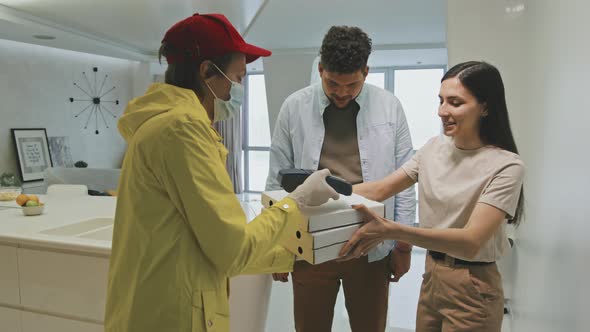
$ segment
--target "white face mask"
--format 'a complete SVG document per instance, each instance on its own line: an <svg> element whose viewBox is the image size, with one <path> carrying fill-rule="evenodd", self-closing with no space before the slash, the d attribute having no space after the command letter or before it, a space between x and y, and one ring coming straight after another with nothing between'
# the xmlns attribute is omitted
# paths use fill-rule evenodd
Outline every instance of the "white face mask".
<svg viewBox="0 0 590 332"><path fill-rule="evenodd" d="M215 98L214 103L214 117L213 122L217 122L231 118L239 114L240 108L243 102L244 94L244 88L242 84L233 81L227 77L223 71L221 71L213 62L213 64L226 79L230 81L231 85L230 92L230 99L226 101L218 98L211 88L208 83L205 83Z"/></svg>

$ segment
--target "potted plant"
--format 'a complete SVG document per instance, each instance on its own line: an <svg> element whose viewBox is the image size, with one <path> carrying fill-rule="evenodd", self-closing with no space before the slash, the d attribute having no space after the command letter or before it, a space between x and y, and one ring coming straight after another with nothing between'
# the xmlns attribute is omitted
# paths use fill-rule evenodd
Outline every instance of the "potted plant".
<svg viewBox="0 0 590 332"><path fill-rule="evenodd" d="M7 172L3 172L5 173L0 174L0 201L7 201L14 200L21 192L20 184L17 177L13 173Z"/></svg>

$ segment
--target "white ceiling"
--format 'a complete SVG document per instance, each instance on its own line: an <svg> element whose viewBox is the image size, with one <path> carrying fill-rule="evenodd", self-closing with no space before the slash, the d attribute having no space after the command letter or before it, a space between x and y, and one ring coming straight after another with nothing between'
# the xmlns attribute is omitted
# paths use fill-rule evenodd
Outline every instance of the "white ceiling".
<svg viewBox="0 0 590 332"><path fill-rule="evenodd" d="M429 43L444 44L446 40L446 1L439 0L284 0L270 0L247 35L247 40L273 49L292 48L311 48L320 46L323 37L331 25L349 25L361 27L372 39L374 45L411 44L422 44Z"/></svg>
<svg viewBox="0 0 590 332"><path fill-rule="evenodd" d="M438 47L445 44L446 1L442 0L264 0L46 0L0 0L0 38L8 39L86 52L140 60L153 59L164 33L172 24L196 12L223 12L245 36L248 41L272 49L297 48L317 48L330 25L354 25L362 27L372 38L375 46L411 48L414 44L425 46ZM42 41L32 38L32 34L48 34L58 37L52 41Z"/></svg>

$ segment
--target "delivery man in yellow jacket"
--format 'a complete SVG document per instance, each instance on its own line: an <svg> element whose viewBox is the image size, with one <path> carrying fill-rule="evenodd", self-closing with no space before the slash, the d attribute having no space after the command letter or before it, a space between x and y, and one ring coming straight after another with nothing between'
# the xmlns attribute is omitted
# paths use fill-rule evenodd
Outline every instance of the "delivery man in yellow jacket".
<svg viewBox="0 0 590 332"><path fill-rule="evenodd" d="M246 63L271 52L246 43L227 19L219 14L203 15L196 14L172 26L165 36L159 53L167 58L166 84L153 84L144 95L131 101L117 125L128 146L119 185L110 264L105 323L105 331L113 332L214 331L229 331L228 278L239 274L285 272L292 270L294 255L277 244L284 233L296 230L300 207L318 205L339 196L326 182L327 170L316 172L284 200L265 210L248 225L225 168L226 150L211 123L238 115L244 91L241 82L246 74Z"/></svg>

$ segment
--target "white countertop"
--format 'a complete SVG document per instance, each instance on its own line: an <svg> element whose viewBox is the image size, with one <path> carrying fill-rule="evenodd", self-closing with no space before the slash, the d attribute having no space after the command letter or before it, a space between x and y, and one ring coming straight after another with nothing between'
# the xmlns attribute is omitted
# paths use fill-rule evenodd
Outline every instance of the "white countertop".
<svg viewBox="0 0 590 332"><path fill-rule="evenodd" d="M45 203L44 214L37 216L25 216L15 202L0 202L0 244L47 248L85 253L109 257L111 249L111 240L100 240L71 236L45 235L41 232L59 227L78 223L87 220L97 218L114 218L116 205L116 197L92 196L81 196L73 198L67 198L39 195L41 201ZM260 210L260 202L240 202L248 220L252 220ZM238 195L238 199L245 199L243 195Z"/></svg>
<svg viewBox="0 0 590 332"><path fill-rule="evenodd" d="M40 232L58 227L77 223L86 220L96 218L114 218L116 203L116 197L88 196L83 196L72 198L53 197L40 195L40 200L45 203L44 214L37 216L24 216L20 208L13 202L2 202L1 207L13 207L0 210L0 243L57 249L106 255L110 255L111 241L105 241L67 236L46 235Z"/></svg>

